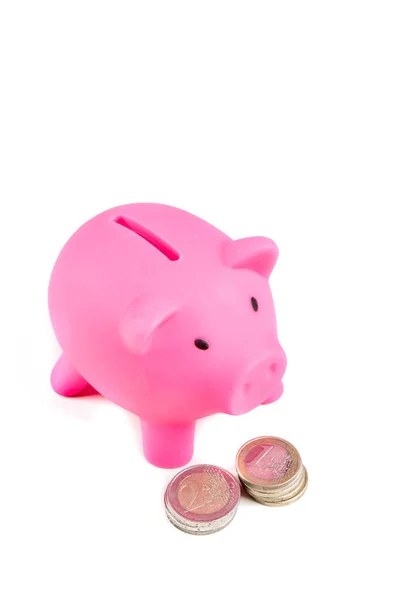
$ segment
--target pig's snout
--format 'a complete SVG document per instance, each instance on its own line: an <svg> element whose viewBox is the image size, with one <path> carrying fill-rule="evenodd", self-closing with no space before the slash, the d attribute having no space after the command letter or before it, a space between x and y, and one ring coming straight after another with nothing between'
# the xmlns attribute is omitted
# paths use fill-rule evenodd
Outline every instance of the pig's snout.
<svg viewBox="0 0 400 600"><path fill-rule="evenodd" d="M281 380L286 368L286 356L282 351L270 357L263 359L252 365L239 384L231 400L228 412L230 414L237 415L245 413L251 410L261 404L271 402L279 397L282 390L282 385Z"/></svg>

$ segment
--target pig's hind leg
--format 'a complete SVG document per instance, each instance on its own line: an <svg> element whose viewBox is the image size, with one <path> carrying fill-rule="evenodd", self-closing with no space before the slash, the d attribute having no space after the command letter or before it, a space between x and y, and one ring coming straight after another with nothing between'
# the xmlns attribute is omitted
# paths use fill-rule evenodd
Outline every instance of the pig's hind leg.
<svg viewBox="0 0 400 600"><path fill-rule="evenodd" d="M51 384L55 392L60 395L69 397L74 396L80 393L89 386L88 382L80 375L72 365L66 359L63 354L57 362L54 367L51 374Z"/></svg>
<svg viewBox="0 0 400 600"><path fill-rule="evenodd" d="M142 420L141 423L143 450L146 458L150 463L158 467L167 468L175 468L183 466L191 460L193 453L195 426L195 422L191 423L167 424L159 424L149 423Z"/></svg>

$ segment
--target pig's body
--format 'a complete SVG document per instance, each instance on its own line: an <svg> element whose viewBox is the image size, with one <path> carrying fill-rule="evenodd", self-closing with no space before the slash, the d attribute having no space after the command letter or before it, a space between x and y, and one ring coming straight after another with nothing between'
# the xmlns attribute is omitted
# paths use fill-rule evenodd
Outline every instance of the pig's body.
<svg viewBox="0 0 400 600"><path fill-rule="evenodd" d="M63 248L54 267L49 288L49 304L52 323L63 353L52 374L52 386L62 395L76 395L89 384L112 401L139 416L142 424L144 452L150 462L163 467L181 466L191 459L193 448L194 424L197 419L218 412L239 414L278 398L282 392L281 378L285 369L286 359L277 339L274 307L267 279L274 265L277 255L276 245L265 237L234 241L208 223L182 210L159 204L132 204L111 209L91 219L74 234Z"/></svg>

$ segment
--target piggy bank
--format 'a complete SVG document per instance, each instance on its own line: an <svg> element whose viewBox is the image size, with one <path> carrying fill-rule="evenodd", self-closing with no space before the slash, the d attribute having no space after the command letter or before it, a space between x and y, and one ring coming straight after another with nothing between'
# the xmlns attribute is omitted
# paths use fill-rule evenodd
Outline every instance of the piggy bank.
<svg viewBox="0 0 400 600"><path fill-rule="evenodd" d="M54 390L65 397L82 393L89 384L106 398L140 417L144 455L149 462L159 467L174 468L186 464L192 458L196 420L217 413L238 415L278 399L282 393L282 378L286 365L286 357L278 341L274 306L268 280L278 257L277 245L267 237L252 237L234 240L207 222L183 210L162 204L138 203L113 208L94 217L77 230L62 249L52 272L49 287L49 307L51 319L62 353L52 372L51 381Z"/></svg>

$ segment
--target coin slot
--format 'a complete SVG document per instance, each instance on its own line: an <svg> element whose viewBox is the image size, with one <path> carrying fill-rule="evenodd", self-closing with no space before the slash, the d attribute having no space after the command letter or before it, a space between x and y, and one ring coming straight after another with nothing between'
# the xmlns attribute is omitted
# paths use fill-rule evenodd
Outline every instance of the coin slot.
<svg viewBox="0 0 400 600"><path fill-rule="evenodd" d="M143 225L127 217L119 216L114 219L115 223L126 228L139 236L150 244L171 261L177 261L180 257L179 252L167 242L155 233Z"/></svg>

